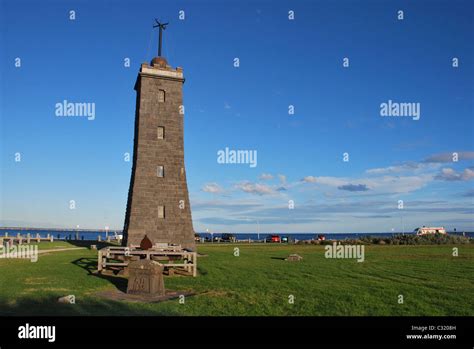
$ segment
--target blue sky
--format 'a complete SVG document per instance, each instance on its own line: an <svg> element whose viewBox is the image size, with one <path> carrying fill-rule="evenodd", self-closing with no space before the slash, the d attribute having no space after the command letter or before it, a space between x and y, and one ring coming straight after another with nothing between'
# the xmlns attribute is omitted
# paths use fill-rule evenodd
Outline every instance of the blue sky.
<svg viewBox="0 0 474 349"><path fill-rule="evenodd" d="M411 230L420 225L442 225L449 229L473 230L474 164L473 124L474 78L474 5L469 1L131 1L1 1L1 222L6 226L122 228L132 163L124 160L124 153L132 152L135 103L134 84L140 63L150 61L156 53L157 33L152 30L153 16L171 22L164 34L164 55L170 64L184 68L185 140L185 159L195 231L238 232L270 231L279 232L363 232ZM96 119L55 116L55 104L63 101L96 103ZM258 165L217 163L217 152L225 148L257 151ZM420 104L420 118L380 116L380 104L389 101ZM397 10L404 10L404 20L397 20ZM459 58L459 67L452 67L453 57ZM295 106L294 116L288 113L289 104ZM70 10L75 11L76 20L69 20ZM349 162L342 161L344 152L349 153ZM349 58L349 67L343 67L343 58ZM124 67L125 58L130 58L131 67ZM240 67L234 67L234 58L240 58ZM180 9L184 11L185 20L178 19ZM290 10L294 11L294 21L287 18ZM70 210L70 200L74 200L77 208ZM403 199L404 209L398 209L398 201ZM16 58L21 58L21 67L15 67ZM22 161L14 161L19 152Z"/></svg>

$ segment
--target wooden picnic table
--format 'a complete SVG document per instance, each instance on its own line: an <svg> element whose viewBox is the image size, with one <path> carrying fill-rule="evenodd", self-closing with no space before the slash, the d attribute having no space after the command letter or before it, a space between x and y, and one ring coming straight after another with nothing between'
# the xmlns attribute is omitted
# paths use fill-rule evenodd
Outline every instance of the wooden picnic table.
<svg viewBox="0 0 474 349"><path fill-rule="evenodd" d="M197 276L197 253L188 251L182 249L178 251L175 246L154 248L147 250L118 246L109 246L98 251L98 272L101 272L108 267L128 267L129 261L125 260L125 257L131 257L136 256L140 257L145 256L145 259L153 260L153 257L162 257L168 259L168 263L159 263L168 268L182 268L195 277ZM184 261L184 263L173 263L169 257L181 257ZM124 258L123 262L107 261L110 259L120 259Z"/></svg>

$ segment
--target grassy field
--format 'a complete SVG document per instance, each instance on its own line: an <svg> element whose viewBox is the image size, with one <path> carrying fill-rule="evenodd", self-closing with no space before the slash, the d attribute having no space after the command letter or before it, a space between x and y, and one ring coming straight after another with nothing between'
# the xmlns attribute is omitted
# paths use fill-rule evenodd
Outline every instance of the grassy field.
<svg viewBox="0 0 474 349"><path fill-rule="evenodd" d="M414 246L366 246L364 262L358 263L352 259L325 259L323 246L303 245L214 245L199 245L199 252L208 256L198 258L200 276L196 278L186 277L165 277L166 289L177 291L194 291L197 295L186 298L185 304L180 304L176 299L160 303L150 304L111 301L97 297L96 293L103 290L126 287L127 280L121 277L101 277L90 273L96 266L96 251L88 249L41 254L36 264L25 260L0 259L0 315L286 315L474 315L474 245L459 245L459 257L452 257L452 245ZM75 247L66 242L40 242L41 249ZM76 304L59 304L57 298L69 294L76 295ZM281 259L291 253L297 253L305 258L300 262L288 262ZM240 247L240 256L234 256L234 247ZM289 295L294 295L294 304L289 303ZM403 304L398 303L398 295L403 295Z"/></svg>

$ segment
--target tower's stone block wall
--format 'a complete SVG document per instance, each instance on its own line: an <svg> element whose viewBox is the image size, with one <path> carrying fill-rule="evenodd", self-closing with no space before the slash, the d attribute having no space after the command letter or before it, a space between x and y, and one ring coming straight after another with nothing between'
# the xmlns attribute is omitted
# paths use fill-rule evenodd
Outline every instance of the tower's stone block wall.
<svg viewBox="0 0 474 349"><path fill-rule="evenodd" d="M183 127L184 115L182 107L182 86L184 82L183 73L180 68L174 69L167 65L166 61L162 58L153 60L152 65L143 64L139 73L135 87L137 93L133 165L124 230L124 244L129 246L138 245L146 234L153 244L158 243L170 243L179 244L188 249L195 249L194 235L184 162L184 150Z"/></svg>

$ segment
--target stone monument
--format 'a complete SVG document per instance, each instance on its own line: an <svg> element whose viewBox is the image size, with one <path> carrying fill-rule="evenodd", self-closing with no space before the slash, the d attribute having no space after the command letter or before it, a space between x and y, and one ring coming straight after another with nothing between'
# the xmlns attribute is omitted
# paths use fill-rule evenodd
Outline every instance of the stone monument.
<svg viewBox="0 0 474 349"><path fill-rule="evenodd" d="M185 80L182 68L172 68L161 54L162 31L166 25L157 22L160 30L160 41L158 55L149 64L142 63L135 86L137 93L135 123L133 163L124 228L123 246L137 246L146 234L153 244L160 243L177 244L189 250L195 250L194 233L184 163L184 142L183 137L184 110L182 92L182 87Z"/></svg>
<svg viewBox="0 0 474 349"><path fill-rule="evenodd" d="M138 261L130 262L128 266L129 277L127 289L128 294L148 296L165 296L165 290L163 276L163 266L157 262L144 259Z"/></svg>
<svg viewBox="0 0 474 349"><path fill-rule="evenodd" d="M292 262L299 261L303 260L303 257L302 257L297 254L291 254L285 259L288 261Z"/></svg>

